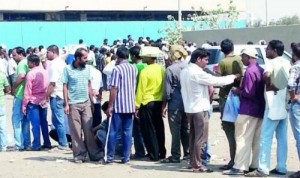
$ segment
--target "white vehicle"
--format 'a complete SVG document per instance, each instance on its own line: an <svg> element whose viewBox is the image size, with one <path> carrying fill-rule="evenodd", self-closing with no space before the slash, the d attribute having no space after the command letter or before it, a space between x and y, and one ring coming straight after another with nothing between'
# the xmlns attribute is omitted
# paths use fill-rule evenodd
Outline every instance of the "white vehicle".
<svg viewBox="0 0 300 178"><path fill-rule="evenodd" d="M264 68L265 63L269 60L266 56L266 50L267 46L265 45L246 45L240 44L242 45L237 44L239 45L234 45L234 54L236 55L240 55L240 54L243 49L250 48L255 48L258 54L258 62L260 66ZM218 63L225 58L225 56L221 50L220 46L206 46L205 49L207 49L209 51L210 55L209 61L207 67L210 70L214 72L216 72L216 71L218 67ZM218 101L219 97L219 88L217 87L215 87L215 92L213 98L214 101ZM291 61L291 54L290 54L286 51L284 51L283 57L290 61ZM216 102L214 102L214 105L216 105ZM246 68L245 65L244 68Z"/></svg>

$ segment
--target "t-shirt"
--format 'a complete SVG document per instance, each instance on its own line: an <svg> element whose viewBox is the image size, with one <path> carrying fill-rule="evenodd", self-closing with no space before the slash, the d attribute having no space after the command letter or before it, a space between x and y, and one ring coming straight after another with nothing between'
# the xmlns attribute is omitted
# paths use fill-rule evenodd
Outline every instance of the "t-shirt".
<svg viewBox="0 0 300 178"><path fill-rule="evenodd" d="M4 104L4 94L5 96L4 91L4 87L10 86L9 85L8 81L6 77L3 73L0 73L0 106L3 106Z"/></svg>
<svg viewBox="0 0 300 178"><path fill-rule="evenodd" d="M16 74L17 78L20 74L27 74L29 70L27 63L27 59L24 59L20 61L17 66L17 76ZM21 100L23 99L24 92L25 86L25 79L15 90L15 97L16 97Z"/></svg>
<svg viewBox="0 0 300 178"><path fill-rule="evenodd" d="M243 70L244 72L243 65L243 64L240 56L234 55L236 56L229 56L227 57L223 60L219 62L217 72L222 75L220 76L225 76L233 74L241 74L239 75L243 76ZM232 87L239 87L240 85L240 81L238 81L234 80L236 81L232 84L224 86L220 88L219 96L222 97L222 98L227 96Z"/></svg>
<svg viewBox="0 0 300 178"><path fill-rule="evenodd" d="M51 95L51 97L55 97L57 96L63 99L63 85L62 80L64 68L65 68L66 64L59 56L58 58L54 59L51 63L51 64L48 69L49 78L49 82L51 82L55 83L55 87L53 92Z"/></svg>

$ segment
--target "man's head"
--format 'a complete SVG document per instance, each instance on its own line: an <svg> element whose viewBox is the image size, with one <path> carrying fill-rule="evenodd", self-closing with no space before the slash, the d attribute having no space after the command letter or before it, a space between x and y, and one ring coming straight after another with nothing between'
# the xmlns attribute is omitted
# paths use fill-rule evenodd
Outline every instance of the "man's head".
<svg viewBox="0 0 300 178"><path fill-rule="evenodd" d="M162 55L162 53L158 47L146 46L144 47L142 47L140 51L140 57L142 57L143 63L145 63L149 64L154 63L155 60Z"/></svg>
<svg viewBox="0 0 300 178"><path fill-rule="evenodd" d="M47 58L48 60L52 60L59 56L59 48L55 45L50 45L47 49Z"/></svg>
<svg viewBox="0 0 300 178"><path fill-rule="evenodd" d="M141 58L139 54L140 54L140 49L142 49L138 46L134 46L129 49L130 56L133 62L136 63L138 59L139 61Z"/></svg>
<svg viewBox="0 0 300 178"><path fill-rule="evenodd" d="M299 60L300 58L300 43L294 43L292 47L292 61L295 62Z"/></svg>
<svg viewBox="0 0 300 178"><path fill-rule="evenodd" d="M122 46L122 47L117 48L117 52L116 53L117 59L116 64L119 64L121 61L126 60L129 58L129 52L127 48Z"/></svg>
<svg viewBox="0 0 300 178"><path fill-rule="evenodd" d="M284 51L284 45L282 41L278 40L273 40L269 42L266 50L266 57L270 59L273 59L279 56L282 56Z"/></svg>
<svg viewBox="0 0 300 178"><path fill-rule="evenodd" d="M40 60L39 56L38 56L34 54L33 55L29 55L27 58L28 67L31 69L40 65Z"/></svg>
<svg viewBox="0 0 300 178"><path fill-rule="evenodd" d="M103 42L104 45L108 45L108 39L104 39Z"/></svg>
<svg viewBox="0 0 300 178"><path fill-rule="evenodd" d="M85 68L86 65L88 61L88 53L86 49L84 48L78 48L75 52L74 56L75 60L75 64L76 62L81 68Z"/></svg>
<svg viewBox="0 0 300 178"><path fill-rule="evenodd" d="M170 52L170 56L172 61L182 60L180 59L185 58L186 58L188 54L187 52L182 45L171 45L169 50Z"/></svg>
<svg viewBox="0 0 300 178"><path fill-rule="evenodd" d="M83 44L83 39L79 39L79 44Z"/></svg>
<svg viewBox="0 0 300 178"><path fill-rule="evenodd" d="M198 48L192 52L190 62L195 64L202 68L205 68L208 62L210 54L206 49L202 48Z"/></svg>
<svg viewBox="0 0 300 178"><path fill-rule="evenodd" d="M91 51L95 51L95 45L90 45L89 50Z"/></svg>
<svg viewBox="0 0 300 178"><path fill-rule="evenodd" d="M249 66L250 64L251 63L257 60L258 56L258 54L256 50L257 49L251 48L246 48L248 49L244 49L241 51L241 55L242 61L245 66Z"/></svg>
<svg viewBox="0 0 300 178"><path fill-rule="evenodd" d="M226 39L222 41L220 47L221 47L221 51L226 55L227 55L233 52L234 50L234 46L233 42L229 39Z"/></svg>
<svg viewBox="0 0 300 178"><path fill-rule="evenodd" d="M15 47L12 52L12 55L13 59L17 62L19 62L26 57L25 49L21 47Z"/></svg>

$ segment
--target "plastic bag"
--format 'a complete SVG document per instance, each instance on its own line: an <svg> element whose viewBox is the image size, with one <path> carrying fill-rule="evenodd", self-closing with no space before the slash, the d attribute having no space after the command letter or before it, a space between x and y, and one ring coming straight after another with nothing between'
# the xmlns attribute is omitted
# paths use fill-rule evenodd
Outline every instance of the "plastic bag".
<svg viewBox="0 0 300 178"><path fill-rule="evenodd" d="M222 120L228 122L235 122L237 118L239 110L240 104L240 102L239 97L230 91L225 104L223 114Z"/></svg>

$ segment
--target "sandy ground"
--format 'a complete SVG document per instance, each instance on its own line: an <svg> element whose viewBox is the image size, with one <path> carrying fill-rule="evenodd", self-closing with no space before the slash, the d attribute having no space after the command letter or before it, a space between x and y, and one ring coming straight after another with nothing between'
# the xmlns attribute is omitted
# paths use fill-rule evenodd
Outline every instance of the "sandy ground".
<svg viewBox="0 0 300 178"><path fill-rule="evenodd" d="M49 151L31 152L4 152L0 153L0 177L9 178L59 178L68 177L72 178L81 177L134 177L138 178L143 177L163 177L182 178L197 177L201 176L206 177L228 177L221 175L223 173L218 168L219 166L227 163L229 159L229 150L227 141L223 130L221 130L220 115L218 112L214 112L210 121L209 139L213 158L210 163L210 167L216 171L213 173L207 174L195 173L181 170L182 168L188 165L185 160L178 164L162 164L157 162L135 161L130 161L128 165L123 165L116 162L115 164L105 166L97 163L90 163L76 164L72 162L72 152L62 152L55 149ZM295 142L289 125L288 138L289 148L287 166L289 174L299 169L299 161L296 151ZM6 96L7 119L9 138L9 145L13 145L11 119L11 111L13 98L10 96ZM170 133L167 120L164 120L165 124L166 140L167 155L170 156ZM276 142L274 139L272 149L272 153L271 168L274 168L276 161ZM108 99L108 93L104 93L104 100ZM56 142L52 141L52 145L57 146Z"/></svg>

